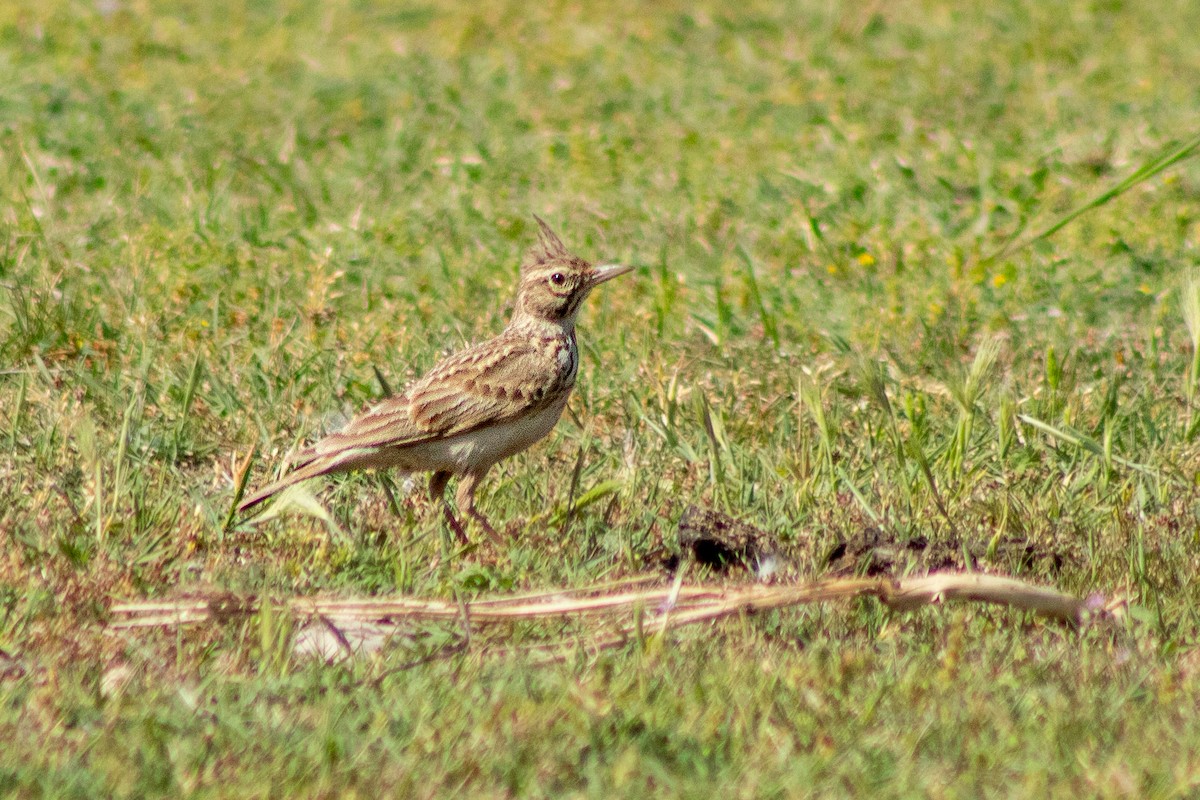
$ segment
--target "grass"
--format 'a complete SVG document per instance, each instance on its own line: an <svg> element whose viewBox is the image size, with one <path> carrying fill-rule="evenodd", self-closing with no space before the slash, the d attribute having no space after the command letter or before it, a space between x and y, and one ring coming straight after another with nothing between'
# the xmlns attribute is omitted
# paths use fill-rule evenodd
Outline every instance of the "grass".
<svg viewBox="0 0 1200 800"><path fill-rule="evenodd" d="M1200 175L1195 159L1200 10L1179 0L1144 8L1123 2L823 4L626 3L379 6L342 0L215 4L53 1L0 7L0 732L0 789L19 796L561 795L1184 796L1197 791L1199 421L1196 404ZM1076 592L1128 596L1131 618L1121 630L1066 630L1011 612L971 608L893 617L867 601L759 615L667 637L549 667L475 652L402 670L426 645L400 642L374 657L332 666L294 656L290 620L267 612L227 626L117 635L103 631L113 601L229 591L270 596L410 593L446 599L592 583L662 569L683 508L696 502L776 532L791 555L784 577L823 575L828 550L873 528L894 541L922 537L960 553L962 562ZM455 554L436 515L402 477L348 476L312 487L328 518L288 512L260 526L226 520L247 454L255 484L291 446L381 396L455 348L503 326L519 257L534 237L531 212L547 217L580 255L639 265L592 297L581 321L582 376L569 412L548 441L500 466L480 493L482 505L507 533L498 547Z"/></svg>

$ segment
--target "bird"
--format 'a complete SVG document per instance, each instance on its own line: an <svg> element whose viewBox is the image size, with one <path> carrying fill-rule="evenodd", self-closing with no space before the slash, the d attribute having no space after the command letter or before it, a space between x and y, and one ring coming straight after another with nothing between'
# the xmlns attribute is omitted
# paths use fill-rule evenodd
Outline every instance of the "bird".
<svg viewBox="0 0 1200 800"><path fill-rule="evenodd" d="M536 215L538 240L521 261L514 311L501 334L448 356L399 395L388 398L351 419L341 430L326 436L291 457L288 473L242 500L237 511L244 512L290 486L315 477L354 470L395 468L405 472L430 472L428 488L431 500L442 505L447 523L461 544L470 542L459 514L474 519L492 538L498 535L488 519L475 505L475 490L491 467L543 439L556 426L574 386L580 364L575 325L582 303L597 286L631 271L634 267L616 264L595 265L569 252L559 237L542 218ZM459 477L453 509L444 495L451 477Z"/></svg>

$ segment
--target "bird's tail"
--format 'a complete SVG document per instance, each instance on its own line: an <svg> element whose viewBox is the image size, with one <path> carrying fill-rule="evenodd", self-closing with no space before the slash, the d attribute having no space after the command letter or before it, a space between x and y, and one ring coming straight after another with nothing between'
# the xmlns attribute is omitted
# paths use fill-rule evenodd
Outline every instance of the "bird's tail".
<svg viewBox="0 0 1200 800"><path fill-rule="evenodd" d="M339 462L326 459L317 459L301 466L278 480L260 489L248 497L242 500L237 509L238 512L243 512L257 505L283 490L300 482L337 470Z"/></svg>

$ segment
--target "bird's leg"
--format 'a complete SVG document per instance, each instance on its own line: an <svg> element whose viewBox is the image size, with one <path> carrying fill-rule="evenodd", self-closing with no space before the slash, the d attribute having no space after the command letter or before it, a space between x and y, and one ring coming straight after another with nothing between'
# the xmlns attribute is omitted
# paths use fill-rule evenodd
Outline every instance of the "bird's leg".
<svg viewBox="0 0 1200 800"><path fill-rule="evenodd" d="M474 502L474 493L477 486L487 471L488 466L480 470L476 470L466 473L461 480L455 494L455 502L460 513L465 513L477 521L492 538L497 539L499 535L484 514L477 509Z"/></svg>
<svg viewBox="0 0 1200 800"><path fill-rule="evenodd" d="M450 472L438 471L431 474L429 484L429 493L432 501L441 504L448 524L454 533L460 544L468 544L469 542L464 526L456 516L450 504L445 497L445 489L451 476Z"/></svg>

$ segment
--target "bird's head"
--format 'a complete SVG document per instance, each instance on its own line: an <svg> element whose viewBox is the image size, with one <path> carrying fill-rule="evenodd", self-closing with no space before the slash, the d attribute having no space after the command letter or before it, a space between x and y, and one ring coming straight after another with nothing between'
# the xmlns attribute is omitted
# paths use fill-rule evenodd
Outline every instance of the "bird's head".
<svg viewBox="0 0 1200 800"><path fill-rule="evenodd" d="M593 288L606 281L630 271L632 267L617 265L593 265L587 261L568 252L562 242L545 221L535 215L539 228L539 243L528 252L521 268L513 323L531 322L556 324L571 329L581 305Z"/></svg>

